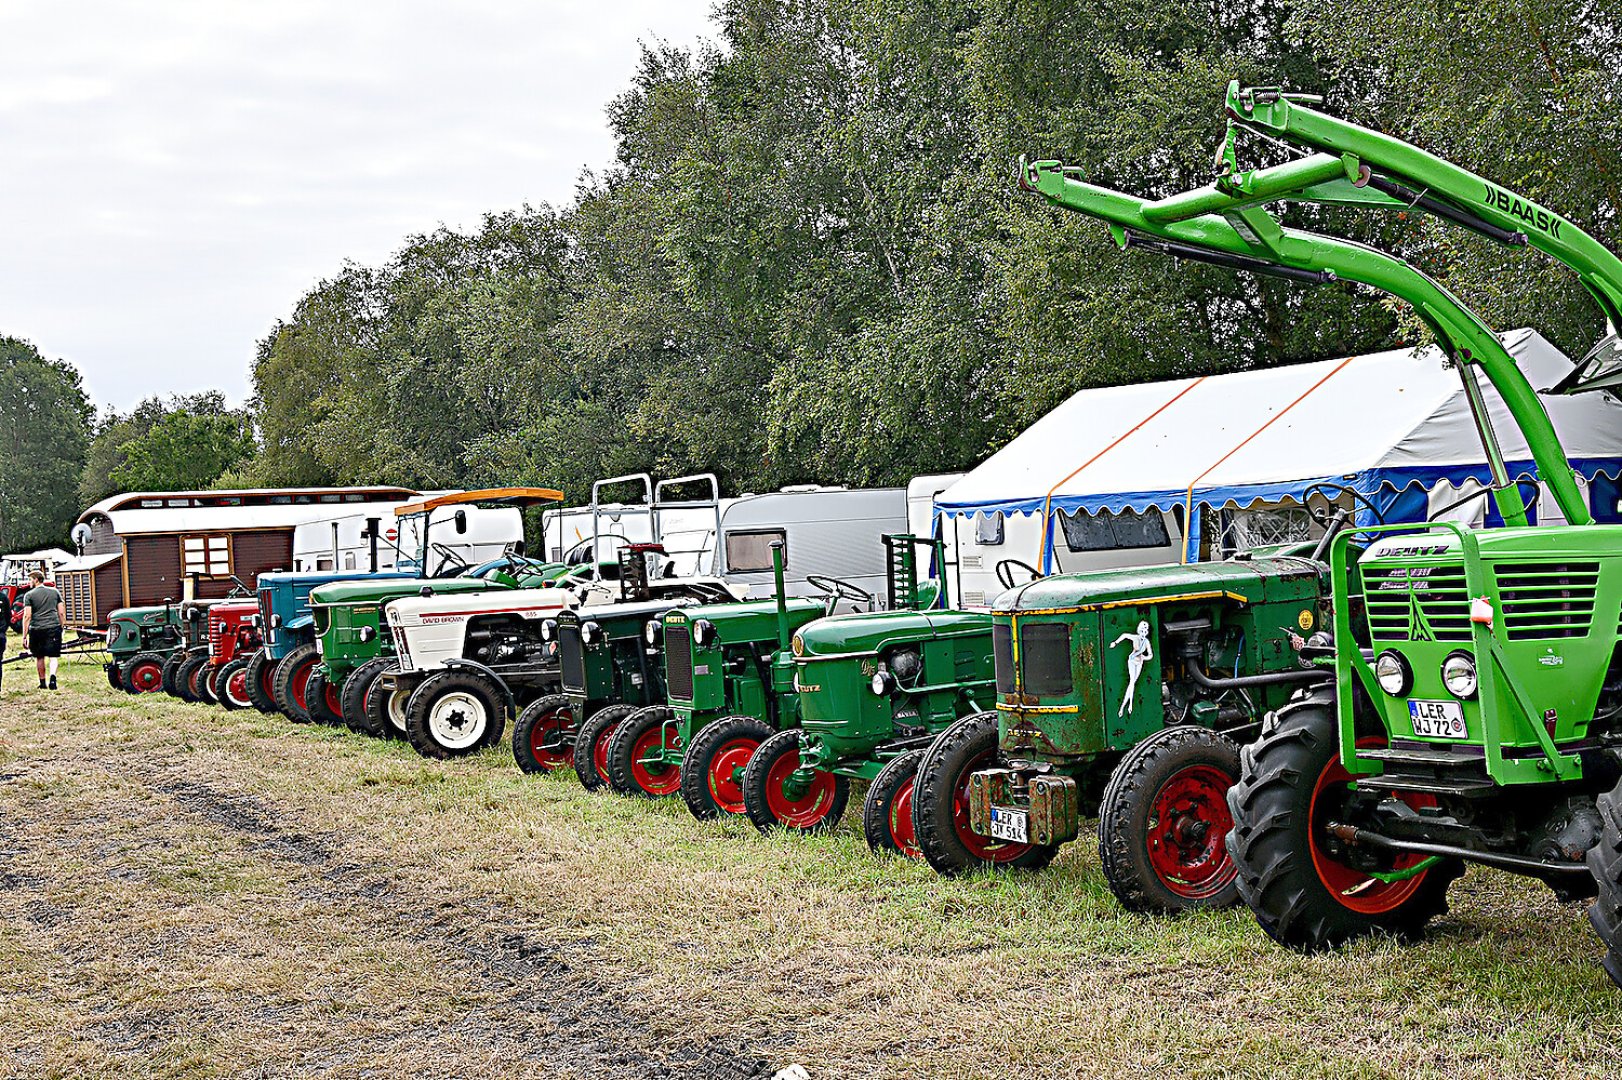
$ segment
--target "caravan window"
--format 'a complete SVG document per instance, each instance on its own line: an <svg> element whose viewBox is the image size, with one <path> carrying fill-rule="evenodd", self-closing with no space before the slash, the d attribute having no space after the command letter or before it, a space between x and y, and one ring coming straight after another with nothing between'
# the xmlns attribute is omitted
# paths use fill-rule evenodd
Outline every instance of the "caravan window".
<svg viewBox="0 0 1622 1080"><path fill-rule="evenodd" d="M784 544L783 558L786 567L788 559L785 529L727 532L726 537L726 568L728 573L769 571L773 569L771 545L776 541Z"/></svg>
<svg viewBox="0 0 1622 1080"><path fill-rule="evenodd" d="M1003 545L1005 533L1004 516L1001 511L978 515L976 522L976 542L980 547Z"/></svg>
<svg viewBox="0 0 1622 1080"><path fill-rule="evenodd" d="M183 573L187 576L196 575L204 577L226 577L230 575L229 537L223 535L188 536L181 539Z"/></svg>
<svg viewBox="0 0 1622 1080"><path fill-rule="evenodd" d="M1170 541L1162 513L1152 509L1142 514L1129 510L1117 514L1105 511L1095 515L1080 511L1072 515L1061 512L1058 516L1068 549L1072 552L1080 552L1169 546Z"/></svg>

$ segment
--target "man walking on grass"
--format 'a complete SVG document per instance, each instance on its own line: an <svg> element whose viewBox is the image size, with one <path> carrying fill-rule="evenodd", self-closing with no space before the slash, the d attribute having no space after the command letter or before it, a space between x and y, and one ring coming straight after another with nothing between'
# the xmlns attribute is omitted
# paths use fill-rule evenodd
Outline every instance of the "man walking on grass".
<svg viewBox="0 0 1622 1080"><path fill-rule="evenodd" d="M45 584L43 572L36 570L29 575L34 586L23 597L23 633L30 654L35 657L40 689L57 689L57 675L62 643L62 632L65 619L65 606L59 592L52 586ZM47 663L50 671L47 685Z"/></svg>

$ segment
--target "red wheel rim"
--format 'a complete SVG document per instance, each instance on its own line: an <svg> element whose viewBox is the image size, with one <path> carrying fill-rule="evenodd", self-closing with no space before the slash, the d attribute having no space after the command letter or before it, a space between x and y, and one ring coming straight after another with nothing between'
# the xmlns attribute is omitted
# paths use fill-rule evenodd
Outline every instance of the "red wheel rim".
<svg viewBox="0 0 1622 1080"><path fill-rule="evenodd" d="M674 725L662 723L643 733L634 743L631 753L631 770L633 778L638 787L649 795L662 796L675 793L680 788L680 769L671 765L661 763L650 766L645 760L657 748L663 747L666 752L680 748Z"/></svg>
<svg viewBox="0 0 1622 1080"><path fill-rule="evenodd" d="M241 670L237 670L228 678L225 689L226 695L233 704L241 706L249 704L247 692L247 680L246 673Z"/></svg>
<svg viewBox="0 0 1622 1080"><path fill-rule="evenodd" d="M1319 843L1320 832L1336 801L1334 794L1353 779L1337 755L1325 765L1314 787L1309 812L1308 834L1311 857L1319 879L1333 898L1349 910L1363 915L1378 916L1397 909L1418 891L1428 871L1406 879L1390 882L1382 881L1332 858ZM1415 810L1437 805L1434 797L1417 793L1397 793L1400 799ZM1392 870L1399 871L1409 869L1421 862L1426 856L1409 853L1394 859ZM1383 745L1381 740L1359 740L1358 746Z"/></svg>
<svg viewBox="0 0 1622 1080"><path fill-rule="evenodd" d="M770 763L766 780L766 796L767 806L776 820L786 826L799 829L809 829L825 821L833 809L837 788L836 779L832 773L818 771L802 797L792 800L785 791L785 786L800 764L799 750L796 746Z"/></svg>
<svg viewBox="0 0 1622 1080"><path fill-rule="evenodd" d="M162 671L161 666L149 662L136 665L132 668L129 677L130 685L139 692L144 693L160 689L162 685Z"/></svg>
<svg viewBox="0 0 1622 1080"><path fill-rule="evenodd" d="M606 784L610 782L608 766L608 750L612 736L619 726L618 722L605 727L600 733L593 747L591 756L593 768L599 779Z"/></svg>
<svg viewBox="0 0 1622 1080"><path fill-rule="evenodd" d="M342 716L340 692L329 682L324 684L323 700L331 716Z"/></svg>
<svg viewBox="0 0 1622 1080"><path fill-rule="evenodd" d="M891 839L899 851L910 858L922 859L922 851L917 841L913 815L914 776L909 776L900 785L891 800L888 817L888 826Z"/></svg>
<svg viewBox="0 0 1622 1080"><path fill-rule="evenodd" d="M558 741L557 735L567 727L572 719L572 712L568 706L560 706L538 717L530 732L529 749L532 760L544 771L549 771L572 763L573 755L572 747L561 752L554 748Z"/></svg>
<svg viewBox="0 0 1622 1080"><path fill-rule="evenodd" d="M268 700L274 700L273 691L273 683L276 665L267 663L260 666L259 687L260 693Z"/></svg>
<svg viewBox="0 0 1622 1080"><path fill-rule="evenodd" d="M760 743L758 739L747 737L739 737L724 743L711 758L707 780L710 794L718 808L728 813L739 814L744 813L744 801L740 778L743 770Z"/></svg>
<svg viewBox="0 0 1622 1080"><path fill-rule="evenodd" d="M1223 891L1235 878L1238 870L1226 854L1225 838L1232 828L1232 817L1225 798L1233 779L1211 765L1192 765L1173 773L1153 796L1145 839L1150 866L1163 885L1174 894L1189 900L1205 900Z"/></svg>
<svg viewBox="0 0 1622 1080"><path fill-rule="evenodd" d="M308 711L307 690L308 682L313 670L314 665L313 661L303 663L294 671L290 683L290 694L293 701L300 709Z"/></svg>
<svg viewBox="0 0 1622 1080"><path fill-rule="evenodd" d="M194 667L188 675L186 681L186 685L187 689L194 698L201 698L199 686L201 681L200 676L203 670L201 665Z"/></svg>
<svg viewBox="0 0 1622 1080"><path fill-rule="evenodd" d="M953 800L953 817L955 829L960 840L975 859L995 864L1012 862L1031 850L1031 845L982 836L971 830L969 818L969 777L982 766L994 760L995 749L983 752L970 761L956 779Z"/></svg>

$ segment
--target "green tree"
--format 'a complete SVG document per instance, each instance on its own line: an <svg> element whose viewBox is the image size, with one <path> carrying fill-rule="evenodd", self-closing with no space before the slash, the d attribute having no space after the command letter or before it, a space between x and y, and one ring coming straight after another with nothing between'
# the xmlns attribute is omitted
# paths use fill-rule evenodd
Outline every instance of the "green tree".
<svg viewBox="0 0 1622 1080"><path fill-rule="evenodd" d="M106 444L124 435L111 452L117 462L109 472L114 491L196 490L206 488L249 459L256 449L251 420L246 410L229 410L220 392L207 392L162 403L152 399L142 403L128 418L114 418L98 433L96 459L107 455Z"/></svg>
<svg viewBox="0 0 1622 1080"><path fill-rule="evenodd" d="M50 545L66 546L68 533L78 513L78 480L85 461L89 423L94 412L83 390L78 370L65 362L45 359L31 343L17 338L0 336L0 551L27 550Z"/></svg>

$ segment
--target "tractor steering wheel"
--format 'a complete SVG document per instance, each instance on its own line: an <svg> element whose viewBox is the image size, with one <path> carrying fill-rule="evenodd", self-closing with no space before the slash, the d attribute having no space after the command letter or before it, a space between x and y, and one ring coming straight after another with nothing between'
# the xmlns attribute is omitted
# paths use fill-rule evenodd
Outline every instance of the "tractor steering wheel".
<svg viewBox="0 0 1622 1080"><path fill-rule="evenodd" d="M1328 503L1332 505L1343 495L1349 496L1357 504L1368 510L1378 524L1386 524L1383 513L1363 494L1345 485L1331 482L1320 482L1310 486L1303 492L1302 503L1312 520L1321 527L1328 528L1334 514L1310 506L1310 499L1313 494L1318 494Z"/></svg>
<svg viewBox="0 0 1622 1080"><path fill-rule="evenodd" d="M1018 569L1026 571L1029 575L1029 581L1035 581L1040 579L1044 576L1038 569L1018 559L1008 558L999 561L995 568L995 575L1000 585L1005 589L1012 589L1017 587L1019 583L1014 580L1014 570Z"/></svg>
<svg viewBox="0 0 1622 1080"><path fill-rule="evenodd" d="M436 577L455 576L471 568L471 564L466 562L462 554L449 546L439 542L434 542L429 546L433 552L441 556L441 561L431 576Z"/></svg>
<svg viewBox="0 0 1622 1080"><path fill-rule="evenodd" d="M808 585L816 589L827 597L825 608L826 613L832 615L840 599L850 600L854 604L864 604L871 605L874 599L873 594L842 580L822 575L808 575L805 580Z"/></svg>

